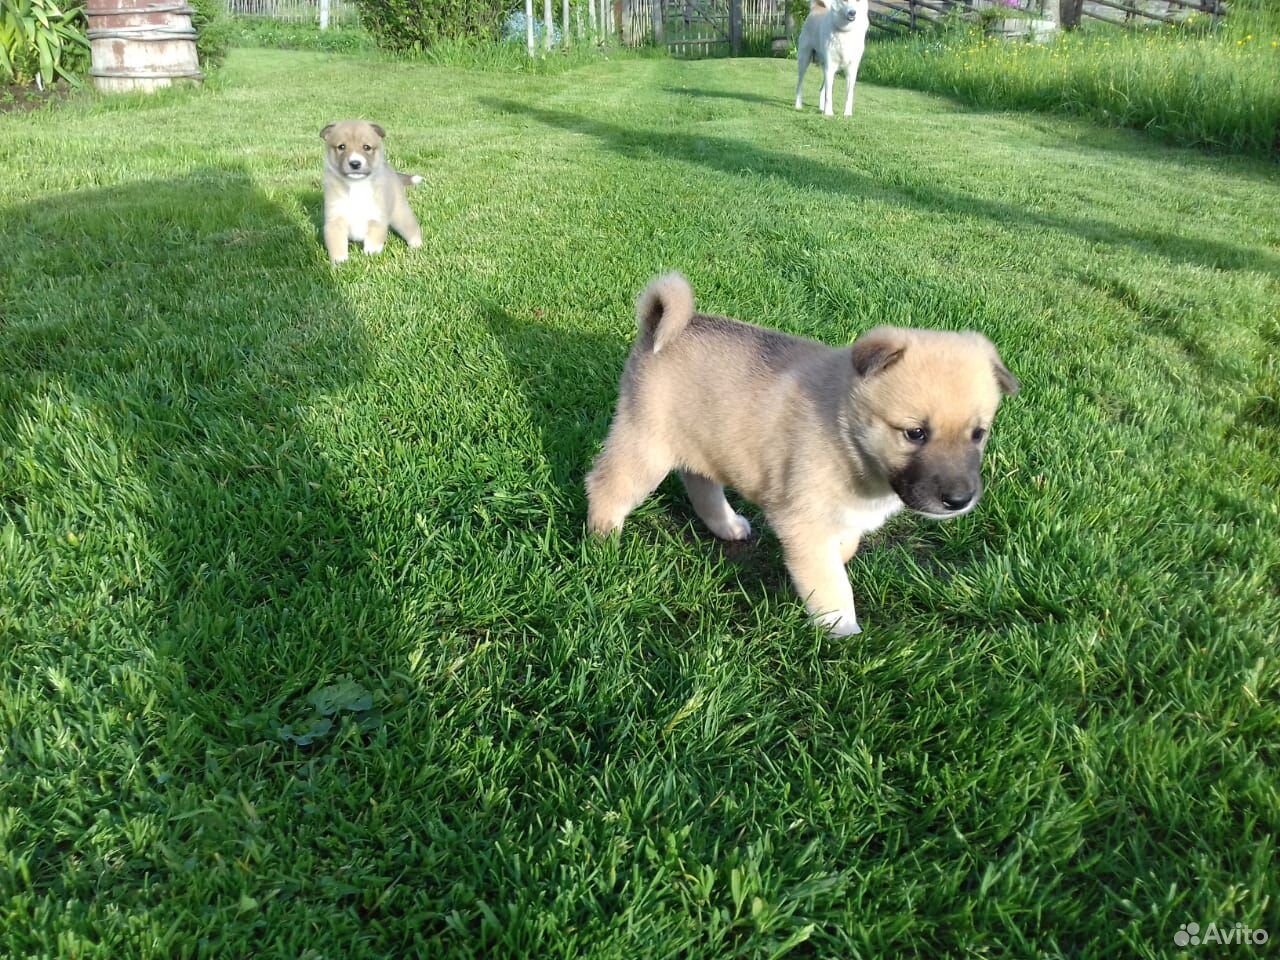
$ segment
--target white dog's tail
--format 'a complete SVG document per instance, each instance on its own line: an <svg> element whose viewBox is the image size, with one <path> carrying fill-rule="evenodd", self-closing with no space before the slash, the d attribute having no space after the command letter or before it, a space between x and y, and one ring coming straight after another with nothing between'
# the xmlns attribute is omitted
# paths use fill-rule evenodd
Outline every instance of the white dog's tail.
<svg viewBox="0 0 1280 960"><path fill-rule="evenodd" d="M672 272L658 278L651 282L637 299L637 318L641 339L651 344L652 352L656 353L669 344L684 330L694 313L693 292L687 280L680 273Z"/></svg>

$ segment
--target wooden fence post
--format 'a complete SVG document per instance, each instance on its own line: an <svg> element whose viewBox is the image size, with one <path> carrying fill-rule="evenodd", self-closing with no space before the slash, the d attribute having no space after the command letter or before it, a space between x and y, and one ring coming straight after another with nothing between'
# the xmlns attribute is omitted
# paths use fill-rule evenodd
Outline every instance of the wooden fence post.
<svg viewBox="0 0 1280 960"><path fill-rule="evenodd" d="M916 0L908 0L910 23L910 29L913 33L917 30Z"/></svg>
<svg viewBox="0 0 1280 960"><path fill-rule="evenodd" d="M533 0L525 0L526 30L526 39L528 55L533 58L535 49L534 32L533 7Z"/></svg>
<svg viewBox="0 0 1280 960"><path fill-rule="evenodd" d="M650 0L655 44L660 45L664 44L663 11L663 6L664 0Z"/></svg>
<svg viewBox="0 0 1280 960"><path fill-rule="evenodd" d="M323 31L328 29L330 17L330 7L329 0L320 0L319 9L319 29Z"/></svg>
<svg viewBox="0 0 1280 960"><path fill-rule="evenodd" d="M742 0L729 0L729 37L731 54L738 57L741 53L742 29Z"/></svg>

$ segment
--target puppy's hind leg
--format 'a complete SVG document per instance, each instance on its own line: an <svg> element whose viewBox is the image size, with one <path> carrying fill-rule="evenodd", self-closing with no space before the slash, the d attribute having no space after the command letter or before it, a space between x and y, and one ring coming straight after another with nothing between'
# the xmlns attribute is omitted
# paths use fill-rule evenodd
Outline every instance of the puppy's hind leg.
<svg viewBox="0 0 1280 960"><path fill-rule="evenodd" d="M713 534L723 540L735 541L749 539L752 527L747 519L733 511L724 494L724 486L708 478L690 471L681 471L682 479L696 512Z"/></svg>
<svg viewBox="0 0 1280 960"><path fill-rule="evenodd" d="M586 479L588 502L588 529L596 536L606 536L620 529L626 518L662 481L673 466L661 451L654 449L646 440L642 432L620 415L610 432L603 449Z"/></svg>
<svg viewBox="0 0 1280 960"><path fill-rule="evenodd" d="M390 227L404 239L410 248L420 248L422 244L422 231L415 217L406 200L402 198L396 205L390 220Z"/></svg>

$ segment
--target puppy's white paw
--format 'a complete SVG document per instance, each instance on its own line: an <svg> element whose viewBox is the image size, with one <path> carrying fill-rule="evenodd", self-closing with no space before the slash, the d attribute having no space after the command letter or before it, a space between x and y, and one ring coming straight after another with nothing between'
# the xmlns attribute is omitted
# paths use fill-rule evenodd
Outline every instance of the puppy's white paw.
<svg viewBox="0 0 1280 960"><path fill-rule="evenodd" d="M348 253L344 252L330 258L330 263L332 267L344 263L348 260Z"/></svg>
<svg viewBox="0 0 1280 960"><path fill-rule="evenodd" d="M376 255L382 253L384 248L384 244L371 244L366 242L363 246L363 252L367 255Z"/></svg>
<svg viewBox="0 0 1280 960"><path fill-rule="evenodd" d="M826 628L832 636L850 636L859 634L863 631L857 621L856 614L852 609L847 611L835 611L823 614L813 618L815 623Z"/></svg>
<svg viewBox="0 0 1280 960"><path fill-rule="evenodd" d="M724 530L718 533L722 539L733 541L743 541L749 539L752 533L752 528L747 518L739 514L733 514L729 520Z"/></svg>
<svg viewBox="0 0 1280 960"><path fill-rule="evenodd" d="M423 181L423 176L414 174L410 176L410 184L415 185L421 184Z"/></svg>
<svg viewBox="0 0 1280 960"><path fill-rule="evenodd" d="M407 243L408 247L415 249L421 248L422 244L422 240L421 237L416 237L408 240Z"/></svg>

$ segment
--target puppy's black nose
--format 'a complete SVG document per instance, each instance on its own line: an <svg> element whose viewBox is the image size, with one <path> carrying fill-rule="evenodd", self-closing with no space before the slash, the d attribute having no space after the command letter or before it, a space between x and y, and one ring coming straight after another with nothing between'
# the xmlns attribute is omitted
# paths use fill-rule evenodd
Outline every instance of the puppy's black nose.
<svg viewBox="0 0 1280 960"><path fill-rule="evenodd" d="M951 510L960 510L967 506L974 498L974 491L968 491L952 492L942 494L940 498L945 507Z"/></svg>
<svg viewBox="0 0 1280 960"><path fill-rule="evenodd" d="M359 157L350 158L348 162L350 167L354 169L359 169L362 165L362 161Z"/></svg>

